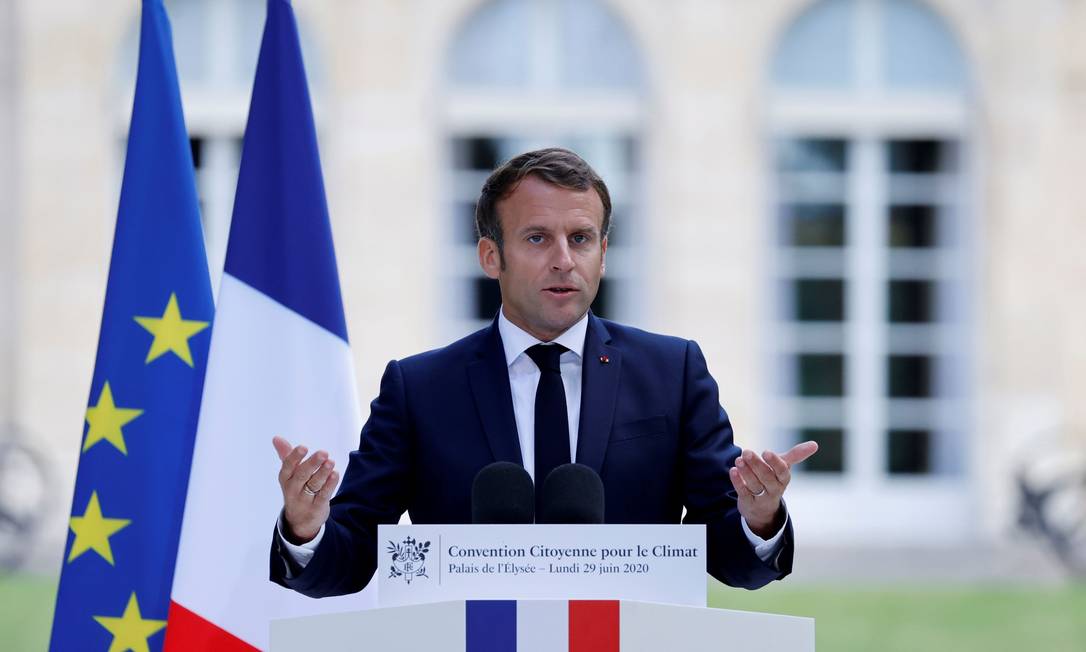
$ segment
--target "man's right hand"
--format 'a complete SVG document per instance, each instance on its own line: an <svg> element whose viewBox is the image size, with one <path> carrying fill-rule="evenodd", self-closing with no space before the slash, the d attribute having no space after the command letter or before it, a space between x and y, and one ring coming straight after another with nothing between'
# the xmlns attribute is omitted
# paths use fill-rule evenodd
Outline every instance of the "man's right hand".
<svg viewBox="0 0 1086 652"><path fill-rule="evenodd" d="M339 474L334 469L334 460L330 459L327 452L319 450L306 459L307 448L301 445L294 447L284 438L277 436L271 441L282 463L278 477L284 499L284 513L283 534L293 544L300 545L311 541L317 534L329 515L329 501L339 481Z"/></svg>

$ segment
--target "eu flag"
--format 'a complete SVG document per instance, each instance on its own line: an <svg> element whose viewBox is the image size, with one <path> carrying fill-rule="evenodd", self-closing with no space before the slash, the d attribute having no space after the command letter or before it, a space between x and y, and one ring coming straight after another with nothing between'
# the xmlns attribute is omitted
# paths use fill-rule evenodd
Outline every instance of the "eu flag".
<svg viewBox="0 0 1086 652"><path fill-rule="evenodd" d="M169 22L161 0L143 0L138 70L122 188L95 367L92 382L51 638L51 650L148 650L162 647L207 358L213 303L199 216L192 157L182 113Z"/></svg>

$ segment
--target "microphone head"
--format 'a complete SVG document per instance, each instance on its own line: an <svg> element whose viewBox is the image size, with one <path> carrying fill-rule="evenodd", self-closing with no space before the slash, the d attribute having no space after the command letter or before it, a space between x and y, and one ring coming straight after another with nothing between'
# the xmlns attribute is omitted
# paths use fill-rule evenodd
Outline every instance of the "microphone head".
<svg viewBox="0 0 1086 652"><path fill-rule="evenodd" d="M591 468L582 464L571 463L558 466L549 473L542 485L540 513L537 522L551 524L602 524L604 520L604 489L601 477Z"/></svg>
<svg viewBox="0 0 1086 652"><path fill-rule="evenodd" d="M494 462L480 470L473 481L472 492L472 524L525 524L534 522L535 502L534 485L528 472L520 465L509 462Z"/></svg>

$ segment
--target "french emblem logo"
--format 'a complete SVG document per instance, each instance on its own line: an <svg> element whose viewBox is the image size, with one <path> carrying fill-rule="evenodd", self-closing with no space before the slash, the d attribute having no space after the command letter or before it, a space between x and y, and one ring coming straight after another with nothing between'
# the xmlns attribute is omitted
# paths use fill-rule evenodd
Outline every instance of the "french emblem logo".
<svg viewBox="0 0 1086 652"><path fill-rule="evenodd" d="M426 558L430 545L430 541L420 542L409 536L400 545L390 541L387 550L391 557L390 578L403 577L409 585L414 577L428 578L425 565Z"/></svg>

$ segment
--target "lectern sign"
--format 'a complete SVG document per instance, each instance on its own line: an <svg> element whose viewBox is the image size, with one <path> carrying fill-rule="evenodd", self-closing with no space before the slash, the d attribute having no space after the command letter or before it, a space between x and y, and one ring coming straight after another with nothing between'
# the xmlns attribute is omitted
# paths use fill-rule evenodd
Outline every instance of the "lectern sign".
<svg viewBox="0 0 1086 652"><path fill-rule="evenodd" d="M701 525L383 525L379 527L378 602L383 607L465 599L623 599L697 606L706 605L705 527Z"/></svg>

